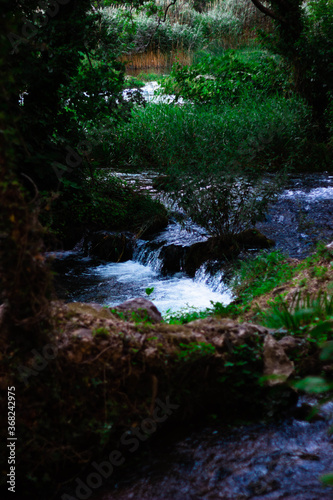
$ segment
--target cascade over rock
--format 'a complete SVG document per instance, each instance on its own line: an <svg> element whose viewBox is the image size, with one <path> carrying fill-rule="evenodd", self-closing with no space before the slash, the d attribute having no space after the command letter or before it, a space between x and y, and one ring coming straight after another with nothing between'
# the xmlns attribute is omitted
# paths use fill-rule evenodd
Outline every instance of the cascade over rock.
<svg viewBox="0 0 333 500"><path fill-rule="evenodd" d="M197 269L204 263L208 261L217 260L221 261L227 258L231 258L236 256L244 249L257 248L269 248L276 243L262 234L256 229L249 229L231 237L212 237L205 241L195 243L189 246L185 246L172 244L163 247L159 256L163 263L161 270L164 274L184 271L190 276L194 276Z"/></svg>

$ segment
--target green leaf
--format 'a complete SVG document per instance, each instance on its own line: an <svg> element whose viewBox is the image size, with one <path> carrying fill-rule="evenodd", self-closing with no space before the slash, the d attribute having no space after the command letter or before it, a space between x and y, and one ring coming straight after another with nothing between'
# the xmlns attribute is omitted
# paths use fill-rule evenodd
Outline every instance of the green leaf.
<svg viewBox="0 0 333 500"><path fill-rule="evenodd" d="M320 477L321 482L325 485L329 486L333 486L333 473L328 473L321 476Z"/></svg>
<svg viewBox="0 0 333 500"><path fill-rule="evenodd" d="M149 288L149 287L145 289L146 294L149 296L153 293L154 289L154 287Z"/></svg>
<svg viewBox="0 0 333 500"><path fill-rule="evenodd" d="M294 386L297 389L302 390L309 393L318 393L325 392L329 391L332 387L332 384L328 384L323 378L319 377L313 377L309 376L300 381L295 383Z"/></svg>
<svg viewBox="0 0 333 500"><path fill-rule="evenodd" d="M333 328L333 322L331 321L325 321L320 323L310 330L310 332L309 332L312 337L315 337L323 333L327 333L332 332Z"/></svg>

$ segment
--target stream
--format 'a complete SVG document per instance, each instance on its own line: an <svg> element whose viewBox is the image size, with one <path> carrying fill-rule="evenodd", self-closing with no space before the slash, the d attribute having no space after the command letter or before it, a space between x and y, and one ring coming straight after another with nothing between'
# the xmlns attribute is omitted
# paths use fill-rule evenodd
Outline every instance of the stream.
<svg viewBox="0 0 333 500"><path fill-rule="evenodd" d="M150 298L162 313L199 309L204 309L211 306L211 302L220 302L226 305L232 301L232 294L224 280L223 266L217 264L208 268L204 263L192 278L181 272L165 275L161 273L162 262L159 256L163 246L174 244L186 246L209 238L204 230L185 218L182 223L171 217L168 227L163 231L146 240L137 240L132 261L117 263L104 262L84 254L80 243L71 251L53 253L54 261L53 266L58 275L56 282L59 297L69 301L95 302L106 305L114 306L137 296L147 297L146 288L154 288ZM278 248L293 258L303 259L312 251L318 241L333 241L333 176L326 173L291 177L279 200L270 207L264 221L257 224L257 228L269 238L274 239ZM129 183L141 185L141 189L149 190L154 194L152 186L154 174L145 173L141 177L136 174L118 174Z"/></svg>
<svg viewBox="0 0 333 500"><path fill-rule="evenodd" d="M326 403L312 421L307 420L308 410L316 405L316 398L301 396L293 412L279 422L267 423L262 422L231 428L218 423L190 429L185 427L160 432L158 436L144 447L144 454L137 452L141 458L135 467L130 466L110 480L106 486L92 493L91 500L211 500L220 498L226 500L294 500L328 500L333 498L333 488L324 487L319 479L320 475L333 471L333 440L329 432L333 422L333 402ZM186 246L209 238L205 231L180 214L174 214L165 230L148 239L138 239L132 260L120 263L104 262L83 253L82 242L70 251L53 253L58 295L67 301L95 302L113 306L136 296L147 297L145 288L154 288L151 299L163 315L180 310L203 309L210 306L212 301L227 304L233 299L232 294L224 280L223 266L217 265L211 270L204 263L192 279L183 272L164 275L161 271L160 252L164 245L174 244ZM333 241L333 175L327 172L318 174L291 175L278 201L269 207L265 219L256 226L266 236L275 240L277 247L292 258L302 259L311 253L319 241ZM117 174L128 182L159 196L152 188L154 173L147 172L140 174ZM148 98L157 86L148 83Z"/></svg>
<svg viewBox="0 0 333 500"><path fill-rule="evenodd" d="M115 306L126 300L139 296L148 297L145 291L148 287L154 289L150 298L164 315L170 312L209 308L212 302L220 302L226 305L234 299L224 280L223 267L217 263L208 269L204 263L192 279L183 272L165 276L161 271L162 263L159 257L162 247L171 244L186 246L209 238L204 230L196 225L182 213L175 213L166 229L148 240L138 240L132 260L120 263L106 263L84 255L80 243L72 251L52 253L54 270L58 275L56 281L58 297L69 301L95 302L106 305ZM256 227L264 234L276 242L276 248L281 250L292 258L304 259L314 248L318 241L333 241L333 175L327 172L318 174L307 174L290 176L285 189L277 201L269 209L263 222L258 223ZM111 172L137 188L148 192L164 201L163 196L152 187L157 172L127 173ZM158 82L148 82L140 91L146 102L172 102L174 96L161 96L154 94L159 87ZM132 91L126 89L124 97Z"/></svg>
<svg viewBox="0 0 333 500"><path fill-rule="evenodd" d="M211 500L220 498L226 500L328 500L333 498L333 489L322 485L318 477L333 470L333 438L329 435L333 423L333 403L327 403L313 421L309 422L304 407L314 407L316 399L301 395L294 414L274 423L257 423L231 428L221 424L206 426L190 430L186 427L163 431L144 448L144 453L137 452L140 460L134 468L130 465L110 480L107 485L92 493L91 500ZM226 304L233 299L223 279L223 268L219 267L213 274L203 265L192 279L182 272L163 276L159 256L162 245L174 243L186 246L207 238L203 230L187 219L183 223L171 218L168 228L146 240L138 240L133 259L122 263L107 263L84 255L80 244L71 251L55 253L54 267L58 273L58 290L67 301L97 302L102 304L115 305L135 296L146 296L145 287L155 287L151 298L162 313L195 307L202 309L210 306L210 301L218 301ZM256 226L269 238L275 239L277 247L294 258L302 259L312 251L317 241L333 241L333 176L328 173L291 176L288 184L276 203L269 208L265 220ZM147 173L140 179L137 175L121 174L129 183L141 183L141 188L151 190L152 176Z"/></svg>
<svg viewBox="0 0 333 500"><path fill-rule="evenodd" d="M92 496L92 500L212 500L216 499L233 500L255 499L259 500L328 500L333 498L333 492L331 488L323 486L319 479L320 475L333 471L332 439L328 431L333 422L333 403L329 402L323 405L317 417L310 422L304 416L303 409L314 407L315 400L306 395L300 399L293 415L279 422L267 424L259 423L244 425L234 428L228 428L219 424L192 430L178 429L172 433L167 432L151 444L145 455L143 462L121 476Z"/></svg>

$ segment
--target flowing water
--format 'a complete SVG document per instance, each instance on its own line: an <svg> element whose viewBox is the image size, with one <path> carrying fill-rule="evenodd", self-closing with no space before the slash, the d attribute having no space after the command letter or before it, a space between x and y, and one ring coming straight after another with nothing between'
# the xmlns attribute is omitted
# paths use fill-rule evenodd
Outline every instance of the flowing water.
<svg viewBox="0 0 333 500"><path fill-rule="evenodd" d="M155 288L150 298L163 315L169 311L204 309L211 306L211 301L227 304L232 300L232 295L223 281L223 270L219 269L212 275L203 264L193 279L181 272L166 276L161 273L161 261L158 256L164 244L178 243L185 246L205 238L199 234L187 231L178 223L174 222L170 224L166 230L160 233L152 240L138 240L133 259L123 263L105 263L84 255L80 246L70 252L57 252L52 255L55 257L54 268L58 274L57 287L59 296L69 301L96 302L101 304L113 306L134 297L147 297L146 288Z"/></svg>
<svg viewBox="0 0 333 500"><path fill-rule="evenodd" d="M181 214L177 214L183 221L171 220L167 228L148 240L137 240L133 260L121 263L106 263L84 255L80 246L70 252L55 252L54 269L59 273L57 282L59 295L69 301L95 302L108 305L117 305L125 300L139 296L146 297L145 288L155 288L150 298L163 313L184 309L199 308L203 309L210 306L212 301L227 304L232 300L232 295L223 279L224 272L222 265L210 266L209 270L205 264L197 271L195 277L191 278L182 272L170 275L161 274L162 263L160 256L163 246L173 244L185 246L207 239L208 235L203 230ZM310 174L291 178L287 187L278 200L268 211L265 221L256 225L267 237L275 239L277 247L294 258L303 258L310 253L319 240L329 241L333 240L333 176L328 174ZM138 185L141 178L141 189L149 190L155 195L152 185L154 174L146 173L141 177L137 174L120 174L130 183Z"/></svg>
<svg viewBox="0 0 333 500"><path fill-rule="evenodd" d="M323 486L319 479L322 474L333 471L333 441L329 433L333 420L333 403L328 403L321 411L320 417L310 422L299 412L276 423L267 424L259 423L233 428L217 425L190 431L185 427L159 433L157 439L148 445L140 459L139 465L129 467L113 478L106 487L92 493L91 500L211 500L220 498L226 500L326 500L333 499L333 489ZM202 309L210 305L210 300L228 303L232 297L223 280L223 267L212 274L204 264L191 279L183 273L163 276L161 272L160 252L163 245L173 243L185 246L207 238L202 229L185 219L183 224L173 219L166 229L148 240L138 240L133 260L122 263L106 263L83 255L80 245L73 251L56 253L55 266L59 273L58 287L67 299L113 305L136 296L146 296L145 288L155 287L151 299L163 313L170 309L174 311L183 307L196 306ZM276 240L276 246L293 257L302 258L309 254L318 240L333 241L333 176L328 174L312 174L292 177L277 203L271 206L264 221L257 226L264 234ZM148 173L142 177L142 188L151 190L152 176ZM297 405L299 409L305 404L314 405L316 401L302 397ZM138 183L139 176L127 176L127 182Z"/></svg>
<svg viewBox="0 0 333 500"><path fill-rule="evenodd" d="M162 432L160 438L153 442L145 452L143 463L126 467L127 471L109 481L109 485L92 496L92 500L212 500L216 499L233 500L255 499L260 500L328 500L333 498L333 490L320 482L320 476L333 471L333 440L328 431L333 423L333 403L326 403L313 421L309 422L301 410L305 407L309 408L315 405L315 401L307 396L300 399L294 415L278 422L267 424L260 423L243 425L236 428L228 428L219 424L192 430L185 429Z"/></svg>
<svg viewBox="0 0 333 500"><path fill-rule="evenodd" d="M303 416L302 407L316 404L314 399L302 397L294 414L276 423L267 424L259 423L233 428L218 425L192 430L183 428L161 431L156 439L147 446L140 464L129 468L111 479L108 485L90 496L91 500L211 500L215 499L236 500L254 499L259 500L327 500L333 498L333 490L322 486L319 476L333 470L333 441L329 433L333 420L333 403L327 403L317 418L310 422ZM205 232L183 216L183 223L172 220L164 231L147 240L138 240L133 259L123 263L106 263L83 254L81 244L71 251L55 253L54 267L58 274L58 290L60 295L70 301L97 302L102 304L115 305L137 296L146 296L145 288L155 288L150 298L163 313L193 307L204 308L210 306L210 301L218 301L226 304L233 299L223 279L223 267L216 265L214 273L204 264L192 279L183 273L165 275L161 273L160 251L164 245L173 244L186 246L207 239ZM313 250L319 240L333 241L333 176L328 173L292 176L279 200L269 208L265 220L257 225L259 230L276 241L276 247L295 258L303 258ZM155 174L148 172L142 174L118 174L129 182L158 195L151 186ZM148 93L151 97L155 85L148 85Z"/></svg>

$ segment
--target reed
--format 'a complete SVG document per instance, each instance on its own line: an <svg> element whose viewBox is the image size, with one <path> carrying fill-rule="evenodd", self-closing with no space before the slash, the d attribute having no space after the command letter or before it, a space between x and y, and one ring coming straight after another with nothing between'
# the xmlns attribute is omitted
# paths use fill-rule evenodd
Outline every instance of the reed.
<svg viewBox="0 0 333 500"><path fill-rule="evenodd" d="M248 45L256 45L257 27L267 32L272 29L271 22L247 0L213 0L205 5L205 11L197 12L193 7L193 3L182 0L169 10L166 21L157 28L157 22L155 17L148 18L142 14L134 15L135 30L126 31L128 28L121 12L125 9L111 8L105 10L105 18L109 26L109 30L121 41L127 40L119 57L129 70L138 70L150 68L169 68L176 61L183 65L191 64L194 53L202 50L207 51L230 49L238 49ZM162 6L166 0L160 0Z"/></svg>
<svg viewBox="0 0 333 500"><path fill-rule="evenodd" d="M150 48L146 52L123 56L119 60L126 64L126 70L146 70L150 68L161 69L165 69L170 68L175 62L179 62L182 65L191 65L193 58L193 52L175 48L169 52L164 52Z"/></svg>

